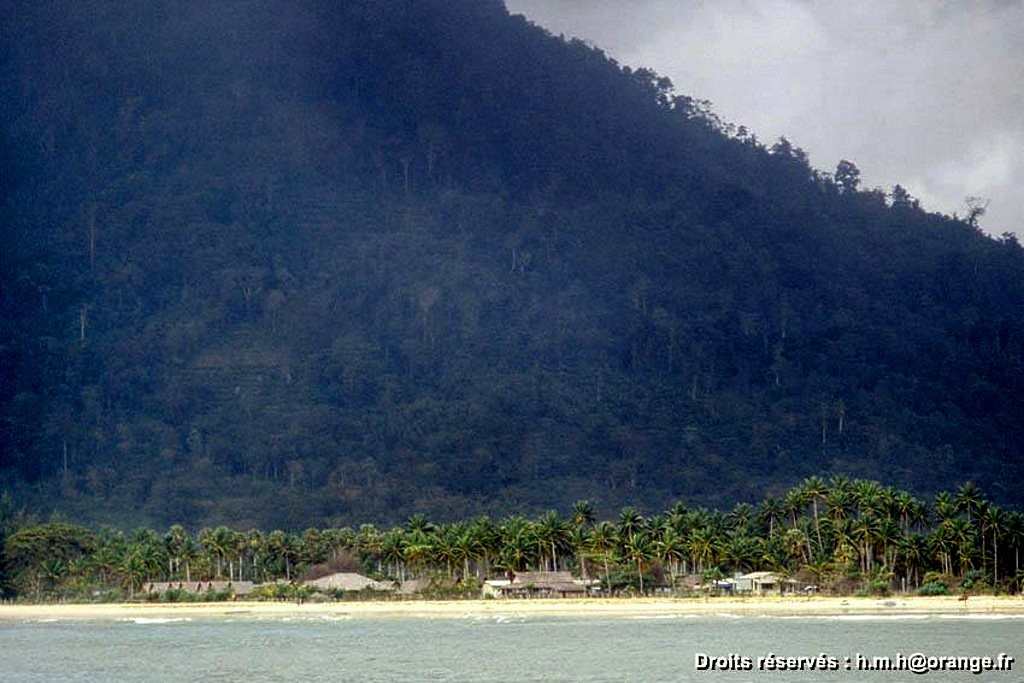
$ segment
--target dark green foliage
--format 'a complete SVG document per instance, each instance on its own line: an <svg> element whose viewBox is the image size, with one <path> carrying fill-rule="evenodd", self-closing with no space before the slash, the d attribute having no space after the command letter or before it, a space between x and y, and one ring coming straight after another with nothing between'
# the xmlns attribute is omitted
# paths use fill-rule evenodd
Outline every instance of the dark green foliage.
<svg viewBox="0 0 1024 683"><path fill-rule="evenodd" d="M238 531L223 527L190 533L176 525L163 536L142 528L129 536L104 529L95 534L61 524L25 525L8 542L19 599L93 601L219 601L235 599L233 582L257 582L250 599L298 601L309 599L368 600L395 597L386 589L318 591L303 581L343 571L366 574L385 583L398 582L422 599L478 598L485 580L526 571L563 571L598 583L603 594L645 594L653 591L692 592L698 584L715 595L722 589L714 582L753 570L769 570L827 592L870 596L917 590L923 594L943 594L951 584L973 591L1021 591L1020 551L1024 546L1024 515L995 506L973 483L959 488L957 499L973 501L970 506L949 506L952 494L940 493L931 506L907 493L870 481L833 478L827 483L813 476L785 495L787 520L779 520L771 498L758 507L741 504L728 513L676 503L662 514L646 517L633 508L623 508L614 523L579 514L566 519L552 511L533 519L517 515L498 520L482 517L450 523L433 523L419 514L402 525L382 530L369 523L353 528L308 529L302 533ZM228 581L225 590L193 593L174 587L160 593L147 583L184 581ZM585 510L589 505L583 500L574 509ZM415 592L405 581L416 578Z"/></svg>
<svg viewBox="0 0 1024 683"><path fill-rule="evenodd" d="M945 583L934 581L923 584L918 590L918 594L924 596L940 596L949 595L949 588Z"/></svg>
<svg viewBox="0 0 1024 683"><path fill-rule="evenodd" d="M132 4L61 0L5 0L0 17L0 133L2 248L0 252L0 484L37 509L124 527L142 523L301 528L373 520L394 522L420 510L444 520L485 512L538 511L587 497L605 514L623 504L664 505L680 494L707 505L752 499L818 471L892 479L923 493L972 477L1002 501L1020 500L1024 411L1024 258L1016 241L988 239L970 222L924 212L908 194L860 190L855 165L844 161L835 179L810 168L803 152L784 139L768 149L650 71L624 68L581 42L556 39L492 2L437 0L211 3L162 0Z"/></svg>
<svg viewBox="0 0 1024 683"><path fill-rule="evenodd" d="M20 592L35 595L38 600L44 591L58 586L71 571L75 562L93 551L95 540L93 534L86 529L59 522L53 522L48 524L22 527L5 538L3 553L5 566L11 577L16 589Z"/></svg>

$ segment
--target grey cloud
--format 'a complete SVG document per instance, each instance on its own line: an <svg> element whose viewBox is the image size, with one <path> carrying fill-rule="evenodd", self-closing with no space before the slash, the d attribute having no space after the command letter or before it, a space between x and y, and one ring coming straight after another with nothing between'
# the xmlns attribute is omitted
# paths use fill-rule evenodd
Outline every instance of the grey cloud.
<svg viewBox="0 0 1024 683"><path fill-rule="evenodd" d="M711 100L723 119L748 126L766 141L784 134L807 151L816 167L828 170L841 158L852 159L861 169L865 185L887 187L902 183L931 210L957 211L968 194L992 199L984 227L991 232L1015 231L1024 234L1024 204L1015 192L1018 179L1024 176L1024 0L982 2L862 0L856 3L801 0L717 0L713 2L657 0L506 0L510 11L524 15L553 32L587 39L624 64L651 67L672 78L679 91Z"/></svg>

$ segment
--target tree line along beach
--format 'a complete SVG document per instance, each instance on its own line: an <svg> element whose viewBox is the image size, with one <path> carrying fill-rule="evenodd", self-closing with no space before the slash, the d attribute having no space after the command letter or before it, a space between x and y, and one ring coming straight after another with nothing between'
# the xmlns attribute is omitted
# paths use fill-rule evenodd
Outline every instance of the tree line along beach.
<svg viewBox="0 0 1024 683"><path fill-rule="evenodd" d="M177 524L162 534L147 528L128 533L107 528L92 530L60 521L43 522L13 510L8 499L3 509L3 585L6 598L15 603L181 603L257 601L272 603L351 603L498 598L633 598L667 600L666 605L754 605L763 610L852 609L886 598L915 609L958 601L961 609L984 605L1010 611L1016 603L995 596L1020 596L1022 578L1020 551L1024 543L1021 513L992 504L977 486L970 482L927 501L873 481L811 477L778 497L767 497L757 506L741 503L726 512L677 504L662 512L645 516L634 508L624 508L614 520L598 520L590 502L578 501L567 516L551 510L533 519L518 515L496 520L486 517L440 524L415 514L404 525L383 529L365 523L357 528L308 529L300 533L205 528L192 533ZM917 597L943 597L948 599L922 603Z"/></svg>

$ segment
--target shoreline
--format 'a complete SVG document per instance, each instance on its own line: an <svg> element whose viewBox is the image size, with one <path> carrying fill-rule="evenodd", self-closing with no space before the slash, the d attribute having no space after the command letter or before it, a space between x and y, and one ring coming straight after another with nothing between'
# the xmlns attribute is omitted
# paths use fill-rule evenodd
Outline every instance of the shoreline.
<svg viewBox="0 0 1024 683"><path fill-rule="evenodd" d="M425 600L306 603L299 605L288 602L147 603L0 605L0 622L52 620L113 620L191 618L242 618L251 619L305 617L338 618L459 618L515 616L628 618L714 617L719 616L756 617L915 616L1024 616L1024 599L1016 596L976 596L963 603L956 596L887 598L843 597L657 598L616 598L429 601Z"/></svg>

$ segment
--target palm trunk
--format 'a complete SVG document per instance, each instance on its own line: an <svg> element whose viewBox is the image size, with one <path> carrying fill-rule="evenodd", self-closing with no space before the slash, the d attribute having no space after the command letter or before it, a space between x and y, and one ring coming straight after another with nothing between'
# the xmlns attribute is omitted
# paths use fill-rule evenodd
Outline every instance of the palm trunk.
<svg viewBox="0 0 1024 683"><path fill-rule="evenodd" d="M812 499L815 526L819 550L823 547L820 529L818 513L818 502L816 497Z"/></svg>
<svg viewBox="0 0 1024 683"><path fill-rule="evenodd" d="M993 531L993 552L994 574L994 588L998 581L998 545L997 534Z"/></svg>

